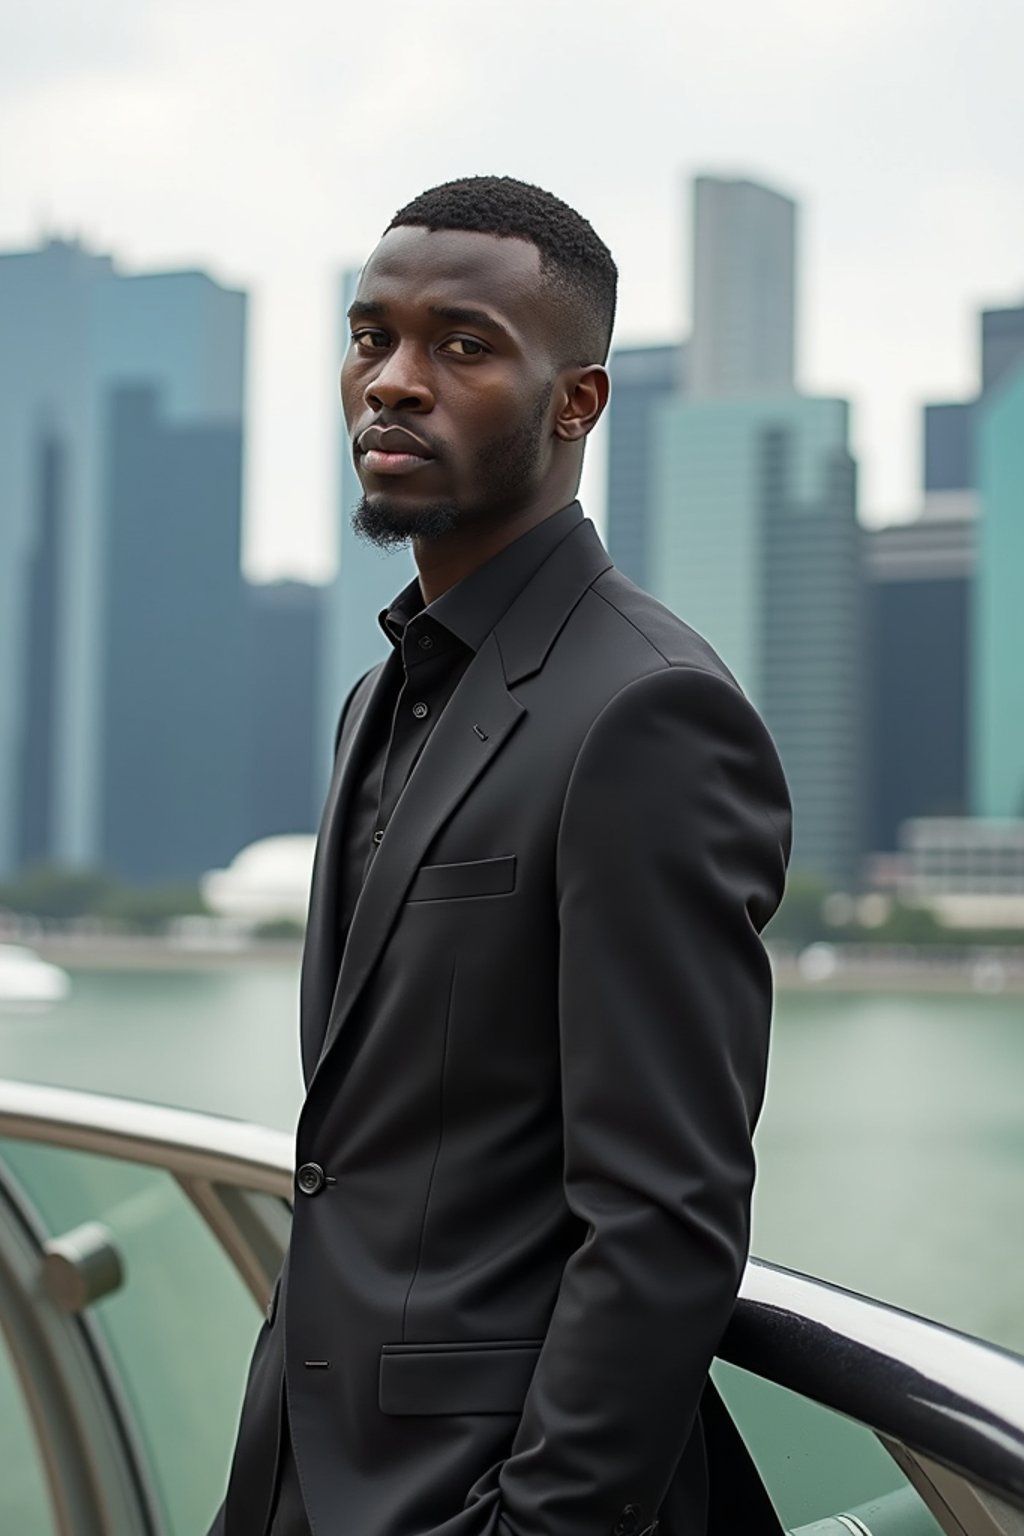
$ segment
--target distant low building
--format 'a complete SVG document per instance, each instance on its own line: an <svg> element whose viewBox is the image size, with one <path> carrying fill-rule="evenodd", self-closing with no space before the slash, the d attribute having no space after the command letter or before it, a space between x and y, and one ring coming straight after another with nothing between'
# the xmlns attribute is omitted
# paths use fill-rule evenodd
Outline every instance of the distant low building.
<svg viewBox="0 0 1024 1536"><path fill-rule="evenodd" d="M904 823L900 833L902 856L900 894L906 902L930 908L941 921L956 927L1024 927L1024 819L964 818L915 818Z"/></svg>

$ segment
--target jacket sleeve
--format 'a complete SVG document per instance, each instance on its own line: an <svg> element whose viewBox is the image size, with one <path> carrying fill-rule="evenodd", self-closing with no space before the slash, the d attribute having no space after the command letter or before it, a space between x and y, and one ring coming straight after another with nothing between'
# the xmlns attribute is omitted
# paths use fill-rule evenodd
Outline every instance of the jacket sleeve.
<svg viewBox="0 0 1024 1536"><path fill-rule="evenodd" d="M565 1195L570 1208L588 1226L585 1238L568 1262L511 1452L499 1475L499 1525L505 1536L604 1536L615 1529L641 1532L654 1521L690 1431L712 1357L732 1311L748 1251L754 1160L751 1139L764 1092L772 992L770 968L759 934L781 900L790 835L790 800L768 730L738 688L720 676L694 668L668 667L627 684L596 718L579 753L566 794L557 848Z"/></svg>

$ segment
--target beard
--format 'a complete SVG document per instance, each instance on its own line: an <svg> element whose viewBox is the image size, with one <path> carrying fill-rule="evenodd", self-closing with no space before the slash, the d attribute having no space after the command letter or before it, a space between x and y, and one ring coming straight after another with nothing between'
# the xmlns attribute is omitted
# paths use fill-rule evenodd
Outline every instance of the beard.
<svg viewBox="0 0 1024 1536"><path fill-rule="evenodd" d="M375 496L371 502L364 492L352 515L352 529L359 538L382 549L393 549L413 540L424 542L437 541L468 524L483 518L497 522L512 518L521 510L535 486L542 429L552 391L551 385L538 400L531 415L509 433L486 444L474 454L473 477L485 489L471 505L454 500L440 500L415 507L408 506L399 497Z"/></svg>

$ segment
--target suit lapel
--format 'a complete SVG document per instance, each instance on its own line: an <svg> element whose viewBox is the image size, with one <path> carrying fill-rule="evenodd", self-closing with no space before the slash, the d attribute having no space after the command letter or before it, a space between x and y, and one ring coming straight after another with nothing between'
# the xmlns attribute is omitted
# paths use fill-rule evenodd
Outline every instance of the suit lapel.
<svg viewBox="0 0 1024 1536"><path fill-rule="evenodd" d="M366 740L376 726L378 714L385 706L388 693L385 663L366 679L351 702L344 724L317 840L302 964L300 1011L304 1076L308 1085L327 1023L344 941L338 902L343 840Z"/></svg>
<svg viewBox="0 0 1024 1536"><path fill-rule="evenodd" d="M525 711L507 690L497 639L492 633L477 652L434 728L399 799L361 891L346 940L329 1020L317 1072L342 1030L382 950L405 894L430 842L481 773L492 763Z"/></svg>

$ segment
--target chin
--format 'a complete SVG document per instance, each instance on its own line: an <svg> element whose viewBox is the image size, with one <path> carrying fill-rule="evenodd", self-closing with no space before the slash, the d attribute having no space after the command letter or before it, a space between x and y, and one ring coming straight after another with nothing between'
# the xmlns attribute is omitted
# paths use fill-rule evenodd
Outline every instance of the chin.
<svg viewBox="0 0 1024 1536"><path fill-rule="evenodd" d="M428 541L443 538L465 524L467 513L454 502L436 501L417 504L405 499L382 493L372 494L364 493L352 516L352 527L357 536L379 547L390 548L402 545L412 540Z"/></svg>

